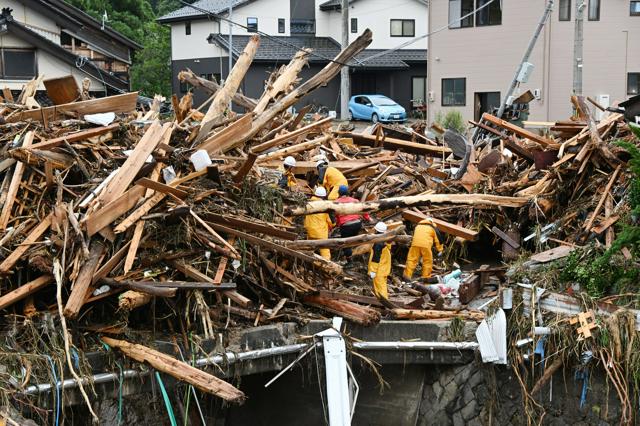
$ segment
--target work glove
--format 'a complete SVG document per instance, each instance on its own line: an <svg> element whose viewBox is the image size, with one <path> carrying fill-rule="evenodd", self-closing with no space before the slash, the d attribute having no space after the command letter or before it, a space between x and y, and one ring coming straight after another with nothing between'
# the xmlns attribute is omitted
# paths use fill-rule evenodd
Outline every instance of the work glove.
<svg viewBox="0 0 640 426"><path fill-rule="evenodd" d="M372 272L374 271L370 272L369 271L369 276L373 279L375 279L376 276L376 272Z"/></svg>

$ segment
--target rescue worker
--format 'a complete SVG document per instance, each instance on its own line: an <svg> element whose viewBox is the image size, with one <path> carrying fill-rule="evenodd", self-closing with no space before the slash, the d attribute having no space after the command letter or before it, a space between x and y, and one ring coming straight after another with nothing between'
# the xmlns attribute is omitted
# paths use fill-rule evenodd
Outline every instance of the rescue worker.
<svg viewBox="0 0 640 426"><path fill-rule="evenodd" d="M368 268L368 273L373 282L373 293L386 308L396 308L388 299L387 280L391 272L391 242L381 242L374 244L370 252ZM378 222L375 226L375 231L380 234L387 232L387 225L383 222Z"/></svg>
<svg viewBox="0 0 640 426"><path fill-rule="evenodd" d="M327 190L329 200L336 200L339 195L339 186L344 185L348 187L348 182L344 175L335 167L330 167L326 158L322 158L316 162L316 166L318 171L319 181Z"/></svg>
<svg viewBox="0 0 640 426"><path fill-rule="evenodd" d="M295 158L291 156L287 156L283 163L284 172L278 183L278 186L283 189L291 189L297 185L297 182L292 169L296 166L296 162Z"/></svg>
<svg viewBox="0 0 640 426"><path fill-rule="evenodd" d="M333 226L333 224L328 213L317 213L315 214L310 214L305 216L304 225L309 239L328 239L330 230ZM315 196L310 199L313 201L322 200L326 200L327 196L327 193L324 187L318 186L315 190ZM323 248L319 250L321 256L329 261L331 257L329 248Z"/></svg>
<svg viewBox="0 0 640 426"><path fill-rule="evenodd" d="M352 237L358 235L362 229L363 225L363 219L369 222L372 220L368 212L362 215L358 214L346 214L342 215L336 213L336 226L340 231L340 237L343 238ZM349 195L348 185L340 185L338 191L339 197L334 201L340 203L354 203L359 201ZM346 248L342 251L346 259L347 264L351 263L352 255L352 248Z"/></svg>
<svg viewBox="0 0 640 426"><path fill-rule="evenodd" d="M435 224L430 217L419 222L415 229L406 261L406 266L403 275L404 281L411 281L415 269L419 261L422 260L422 278L425 279L431 278L433 265L432 248L434 244L438 252L438 257L442 256L443 247L438 238L435 228Z"/></svg>

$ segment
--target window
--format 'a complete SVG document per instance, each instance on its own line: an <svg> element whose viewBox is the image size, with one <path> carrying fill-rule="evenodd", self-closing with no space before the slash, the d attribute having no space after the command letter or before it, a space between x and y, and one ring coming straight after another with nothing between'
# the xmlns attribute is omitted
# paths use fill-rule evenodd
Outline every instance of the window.
<svg viewBox="0 0 640 426"><path fill-rule="evenodd" d="M600 19L600 0L589 0L588 11L588 20L591 21L599 21Z"/></svg>
<svg viewBox="0 0 640 426"><path fill-rule="evenodd" d="M278 33L285 33L285 19L283 18L279 18L278 21Z"/></svg>
<svg viewBox="0 0 640 426"><path fill-rule="evenodd" d="M559 5L559 20L562 21L570 21L571 19L571 0L560 0ZM581 0L576 0L579 1Z"/></svg>
<svg viewBox="0 0 640 426"><path fill-rule="evenodd" d="M254 17L248 17L247 20L247 32L254 33L258 31L258 18Z"/></svg>
<svg viewBox="0 0 640 426"><path fill-rule="evenodd" d="M358 22L357 18L351 18L351 22L350 29L351 33L357 33L358 31Z"/></svg>
<svg viewBox="0 0 640 426"><path fill-rule="evenodd" d="M630 4L630 15L633 16L640 16L640 1L631 1Z"/></svg>
<svg viewBox="0 0 640 426"><path fill-rule="evenodd" d="M36 54L35 50L19 49L2 49L1 72L1 77L8 79L12 79L25 80L33 78L37 75L36 62Z"/></svg>
<svg viewBox="0 0 640 426"><path fill-rule="evenodd" d="M501 8L501 1L495 1L487 6L476 12L476 26L502 25L501 24L502 13ZM476 8L480 8L484 6L492 0L477 0Z"/></svg>
<svg viewBox="0 0 640 426"><path fill-rule="evenodd" d="M628 95L636 95L640 94L640 72L636 73L628 73L627 92Z"/></svg>
<svg viewBox="0 0 640 426"><path fill-rule="evenodd" d="M474 23L474 16L472 12L474 11L474 0L449 0L449 28L456 28L473 27ZM466 18L460 20L464 15Z"/></svg>
<svg viewBox="0 0 640 426"><path fill-rule="evenodd" d="M466 106L466 78L452 78L450 79L442 79L442 106Z"/></svg>
<svg viewBox="0 0 640 426"><path fill-rule="evenodd" d="M185 35L191 35L191 23L192 22L189 21L185 22Z"/></svg>
<svg viewBox="0 0 640 426"><path fill-rule="evenodd" d="M410 20L390 19L391 26L390 35L393 37L415 37L415 20Z"/></svg>
<svg viewBox="0 0 640 426"><path fill-rule="evenodd" d="M292 19L290 22L290 30L291 34L315 34L315 19Z"/></svg>
<svg viewBox="0 0 640 426"><path fill-rule="evenodd" d="M411 100L417 103L424 103L426 100L426 76L413 76L412 79L412 96Z"/></svg>

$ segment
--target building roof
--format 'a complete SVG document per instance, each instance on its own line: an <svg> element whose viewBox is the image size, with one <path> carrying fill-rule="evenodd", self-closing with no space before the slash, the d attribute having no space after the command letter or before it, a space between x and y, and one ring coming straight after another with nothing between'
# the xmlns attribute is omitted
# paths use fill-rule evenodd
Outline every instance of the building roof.
<svg viewBox="0 0 640 426"><path fill-rule="evenodd" d="M319 5L320 10L326 11L333 10L340 10L341 6L342 0L329 0ZM427 2L424 0L416 0L423 4L427 5ZM349 4L353 3L358 0L349 0Z"/></svg>
<svg viewBox="0 0 640 426"><path fill-rule="evenodd" d="M89 64L79 68L77 64L81 63L80 57L68 50L44 37L36 32L28 28L21 23L15 20L8 10L3 12L0 16L0 25L6 25L8 32L36 47L50 54L76 68L108 86L115 89L129 91L129 83L107 72L100 70L96 67Z"/></svg>
<svg viewBox="0 0 640 426"><path fill-rule="evenodd" d="M289 62L298 50L302 48L313 48L313 54L309 57L309 62L316 63L327 63L339 54L341 49L340 44L331 37L292 36L273 36L261 38L259 47L254 58L255 62ZM349 64L353 67L397 69L410 67L406 62L426 61L427 51L411 49L394 51L367 61L371 56L384 52L384 50L370 49L360 53ZM243 35L235 35L233 39L232 51L237 58L243 51L251 36ZM211 34L208 39L210 43L215 43L224 49L228 49L228 35Z"/></svg>
<svg viewBox="0 0 640 426"><path fill-rule="evenodd" d="M188 20L208 17L208 13L213 15L225 13L229 7L229 0L200 0L193 3L194 7L186 6L171 12L157 19L158 22L165 23ZM233 0L233 7L235 8L255 0ZM209 13L201 11L195 8L201 9Z"/></svg>

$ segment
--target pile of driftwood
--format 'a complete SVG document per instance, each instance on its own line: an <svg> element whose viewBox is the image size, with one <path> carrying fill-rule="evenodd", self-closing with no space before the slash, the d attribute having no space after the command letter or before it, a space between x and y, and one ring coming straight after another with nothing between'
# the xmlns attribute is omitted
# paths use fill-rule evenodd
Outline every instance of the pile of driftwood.
<svg viewBox="0 0 640 426"><path fill-rule="evenodd" d="M371 31L366 31L316 75L299 85L298 74L307 63L309 51L302 51L269 78L260 99L251 99L237 92L261 41L253 36L223 85L201 79L186 69L179 78L212 95L200 108L193 108L191 94L172 98L173 114L162 117L159 96L145 111L136 111L137 93L85 100L72 79L46 87L55 105L43 108L21 96L19 103L5 101L0 108L2 140L0 215L0 272L3 276L0 303L6 318L33 317L45 312L59 313L70 371L74 372L68 349L78 336L70 336L66 321L90 331L89 338L101 340L128 356L230 401L241 401L244 395L231 385L150 348L126 341L128 332L155 328L156 318L181 335L194 331L208 339L230 324L263 324L281 320L298 321L336 314L359 324L374 325L384 315L408 319L482 319L485 314L465 307L499 269L484 267L469 274L460 289L460 306L437 309L414 289L396 279L390 283L391 299L399 308L387 312L372 294L366 272L367 253L374 242L396 240L395 266L402 265L410 237L403 227L431 215L448 245L477 240L482 229L489 228L515 250L520 247L520 232L536 224L549 240L568 245L591 233L606 233L609 244L612 225L622 213L615 208L625 182L621 153L607 141L628 134L620 115L611 114L596 125L583 103L581 120L556 124L545 137L486 114L478 125L486 135L477 145L445 130L443 137L427 138L422 131L377 125L361 133L333 130L330 119L308 118L306 109L293 114L290 108L311 91L336 77L341 67L371 42ZM388 233L377 235L367 228L363 235L344 239L306 240L301 216L317 212L370 212L390 225ZM308 202L317 180L315 158L322 155L348 179L351 193L360 203ZM319 247L337 250L352 246L361 263L351 271L314 253ZM284 191L276 185L285 156L296 156L297 187ZM195 171L192 154L204 149L212 163ZM230 102L245 113L230 111Z"/></svg>

